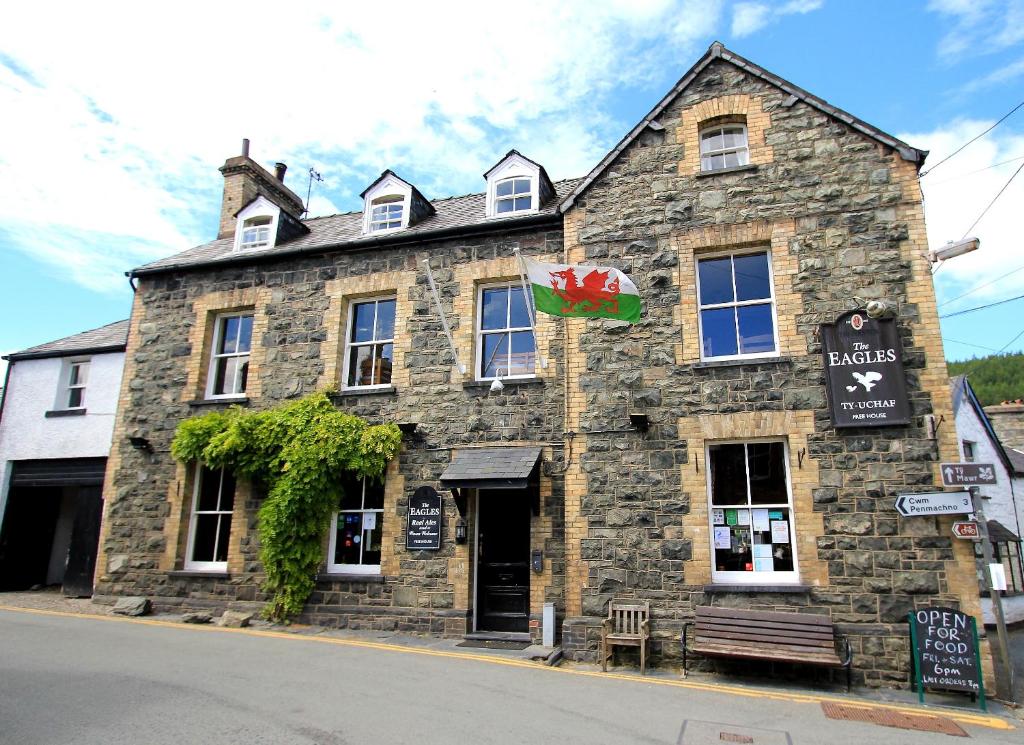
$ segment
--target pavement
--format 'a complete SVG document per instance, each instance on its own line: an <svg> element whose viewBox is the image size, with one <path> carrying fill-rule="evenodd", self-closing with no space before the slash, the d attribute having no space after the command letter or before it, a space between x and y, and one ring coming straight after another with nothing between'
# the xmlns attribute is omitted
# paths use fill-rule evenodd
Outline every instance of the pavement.
<svg viewBox="0 0 1024 745"><path fill-rule="evenodd" d="M185 625L172 614L130 620L109 615L109 608L44 592L0 594L0 723L0 743L137 742L141 726L150 742L324 742L549 742L699 742L717 740L771 742L785 734L791 742L871 741L875 743L934 743L934 734L824 718L819 707L836 703L891 716L922 714L951 720L984 742L1020 742L1021 711L993 701L985 714L965 696L929 693L923 708L911 691L859 689L847 695L841 685L827 691L762 681L750 686L722 676L692 673L684 680L673 670L654 670L643 676L625 667L603 674L596 665L562 662L555 668L537 660L539 650L489 650L457 647L459 640L375 632L338 631L306 626L279 627L257 621L251 630ZM146 715L120 712L121 700L101 693L112 685L132 700L147 691L167 705L156 709L147 694ZM359 700L358 717L370 717L377 726L351 722L352 697ZM281 719L282 696L304 715ZM1024 628L1013 633L1014 651L1024 652ZM76 712L70 731L53 711ZM187 723L172 716L182 705L189 709ZM162 723L168 738L154 737L154 722ZM516 712L513 730L506 710L510 705ZM381 706L388 706L388 715L378 722ZM210 740L207 724L221 734ZM69 688L59 691L53 676Z"/></svg>

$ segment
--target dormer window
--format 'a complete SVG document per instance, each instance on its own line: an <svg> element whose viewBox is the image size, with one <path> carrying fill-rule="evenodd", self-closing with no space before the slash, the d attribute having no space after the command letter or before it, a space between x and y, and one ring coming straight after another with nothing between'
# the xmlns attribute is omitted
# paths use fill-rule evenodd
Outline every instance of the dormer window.
<svg viewBox="0 0 1024 745"><path fill-rule="evenodd" d="M372 200L371 205L372 206L369 226L370 232L397 229L403 227L403 220L405 200L404 195L388 195Z"/></svg>
<svg viewBox="0 0 1024 745"><path fill-rule="evenodd" d="M497 182L495 186L495 214L531 210L533 205L532 190L533 179L526 177L516 177L514 178L507 178Z"/></svg>
<svg viewBox="0 0 1024 745"><path fill-rule="evenodd" d="M483 175L487 180L486 213L488 217L515 217L517 213L535 213L554 197L554 188L543 167L522 155L517 150L511 150L494 166Z"/></svg>
<svg viewBox="0 0 1024 745"><path fill-rule="evenodd" d="M270 245L270 231L273 220L271 216L260 216L243 221L242 236L239 249L247 249L260 248Z"/></svg>

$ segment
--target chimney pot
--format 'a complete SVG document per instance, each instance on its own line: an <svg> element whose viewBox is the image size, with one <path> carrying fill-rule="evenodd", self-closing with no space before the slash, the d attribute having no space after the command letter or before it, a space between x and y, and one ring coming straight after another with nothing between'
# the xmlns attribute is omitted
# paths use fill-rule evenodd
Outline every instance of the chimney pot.
<svg viewBox="0 0 1024 745"><path fill-rule="evenodd" d="M248 138L243 138L242 143L242 150L241 155L245 157L249 157L249 148L250 142Z"/></svg>
<svg viewBox="0 0 1024 745"><path fill-rule="evenodd" d="M284 182L285 175L287 168L287 164L278 161L275 165L275 175L278 181Z"/></svg>

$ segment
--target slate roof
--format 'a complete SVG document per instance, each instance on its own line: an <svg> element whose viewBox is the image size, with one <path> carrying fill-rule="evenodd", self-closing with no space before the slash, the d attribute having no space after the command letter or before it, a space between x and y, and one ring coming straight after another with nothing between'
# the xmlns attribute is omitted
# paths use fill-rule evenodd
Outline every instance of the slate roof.
<svg viewBox="0 0 1024 745"><path fill-rule="evenodd" d="M1014 475L1024 475L1024 452L1013 448L1004 448L1007 456L1012 465Z"/></svg>
<svg viewBox="0 0 1024 745"><path fill-rule="evenodd" d="M4 359L13 360L46 358L76 354L122 351L125 349L130 321L126 319L97 328L6 355Z"/></svg>
<svg viewBox="0 0 1024 745"><path fill-rule="evenodd" d="M1001 542L1020 542L1021 539L1011 530L1007 528L995 520L988 520L987 525L990 541L994 543Z"/></svg>
<svg viewBox="0 0 1024 745"><path fill-rule="evenodd" d="M431 201L436 213L405 229L383 235L363 235L363 211L303 220L310 233L270 248L234 252L234 238L223 238L190 249L181 253L139 267L129 272L130 277L179 269L254 261L299 253L313 253L326 249L357 249L419 241L460 231L494 231L550 221L558 215L558 202L576 187L581 179L569 179L554 183L557 195L533 214L487 218L485 192Z"/></svg>
<svg viewBox="0 0 1024 745"><path fill-rule="evenodd" d="M541 447L487 447L461 450L457 451L450 464L441 476L440 481L446 488L472 487L485 488L525 488L530 475L540 458Z"/></svg>
<svg viewBox="0 0 1024 745"><path fill-rule="evenodd" d="M651 127L657 129L661 126L656 120L678 95L684 91L697 76L701 72L716 59L722 59L790 94L794 103L798 100L831 116L867 136L898 151L902 159L922 165L928 152L913 147L761 67L729 50L716 40L705 54L668 93L601 161L560 203L559 208L563 213L570 209L576 200L646 128Z"/></svg>

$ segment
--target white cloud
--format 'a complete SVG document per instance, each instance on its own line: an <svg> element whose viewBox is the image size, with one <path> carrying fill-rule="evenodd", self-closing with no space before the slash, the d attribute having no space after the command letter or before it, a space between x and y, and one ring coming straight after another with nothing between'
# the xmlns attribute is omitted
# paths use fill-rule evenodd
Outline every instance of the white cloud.
<svg viewBox="0 0 1024 745"><path fill-rule="evenodd" d="M512 146L543 163L554 179L584 174L632 122L615 122L599 114L623 86L642 86L670 66L682 73L719 22L721 0L636 0L594 4L579 0L552 5L540 0L519 3L513 16L502 5L461 2L439 7L422 3L391 3L385 20L372 4L339 5L325 1L282 13L279 3L180 3L164 14L145 4L118 3L97 14L94 6L70 3L60 9L61 24L47 23L41 15L59 11L24 4L6 10L0 30L0 100L6 146L0 150L0 225L14 246L71 274L76 281L93 288L120 287L124 269L209 239L216 224L220 192L219 164L238 151L240 137L251 138L253 156L265 164L282 159L292 166L288 184L305 198L309 165L324 173L310 214L350 209L354 194L386 167L425 175L416 184L430 197L480 189L480 174Z"/></svg>
<svg viewBox="0 0 1024 745"><path fill-rule="evenodd" d="M929 10L952 19L952 26L939 42L938 50L939 56L951 62L966 54L982 54L1004 49L1024 40L1024 0L931 0L927 6Z"/></svg>
<svg viewBox="0 0 1024 745"><path fill-rule="evenodd" d="M991 125L991 121L959 120L932 132L900 134L901 139L931 152L927 161L935 165L936 171L922 178L929 247L937 248L952 240L960 240L1024 160L1024 135L997 129L939 167L939 161ZM1011 183L970 234L981 239L981 250L947 261L935 277L941 312L945 313L1019 293L1023 281L1020 273L974 292L960 300L944 303L976 286L996 279L1024 265L1024 255L1021 251L1019 211L1024 201L1024 172Z"/></svg>
<svg viewBox="0 0 1024 745"><path fill-rule="evenodd" d="M731 31L733 36L739 38L750 35L785 15L809 13L818 9L823 5L823 0L793 0L780 5L776 4L772 5L764 2L741 2L734 5Z"/></svg>

